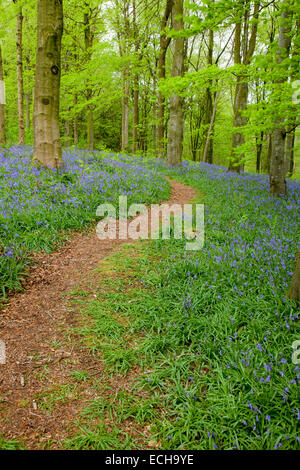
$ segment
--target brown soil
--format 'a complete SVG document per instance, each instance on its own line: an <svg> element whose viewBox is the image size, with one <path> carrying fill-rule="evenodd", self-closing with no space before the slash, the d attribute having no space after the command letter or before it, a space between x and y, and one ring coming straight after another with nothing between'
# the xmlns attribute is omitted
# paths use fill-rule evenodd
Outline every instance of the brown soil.
<svg viewBox="0 0 300 470"><path fill-rule="evenodd" d="M54 402L53 408L43 408L43 392L52 390L54 398L57 389L67 382L70 383L70 372L81 370L90 371L93 377L101 378L101 364L71 332L72 328L80 323L80 307L70 309L67 294L75 288L95 284L97 280L97 274L93 270L98 267L99 262L120 248L125 241L111 240L101 241L97 238L94 227L87 233L79 233L60 250L49 254L41 254L37 255L23 292L12 295L0 312L0 339L6 343L6 365L0 365L0 434L6 439L17 439L23 441L27 449L38 449L44 446L59 448L62 442L70 433L75 420L84 405L100 392L83 382L75 384L72 390L65 389L66 397ZM195 190L172 180L172 194L169 203L188 203L195 195ZM119 387L126 386L119 377L118 381ZM51 445L50 440L55 440L55 444Z"/></svg>

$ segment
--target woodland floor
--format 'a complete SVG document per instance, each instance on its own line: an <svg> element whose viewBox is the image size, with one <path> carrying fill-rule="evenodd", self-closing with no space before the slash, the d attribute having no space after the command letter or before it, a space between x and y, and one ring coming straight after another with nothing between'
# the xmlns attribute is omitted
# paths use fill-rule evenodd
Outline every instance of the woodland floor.
<svg viewBox="0 0 300 470"><path fill-rule="evenodd" d="M79 291L88 287L89 295L95 297L102 279L104 280L109 269L109 276L119 276L118 271L112 272L106 258L121 249L125 242L120 240L98 240L93 226L87 233L78 233L61 249L50 254L40 254L35 257L35 262L23 291L10 297L0 312L0 326L1 338L6 344L7 365L1 365L0 390L0 433L5 439L21 441L26 449L61 448L64 442L76 429L76 419L81 411L91 399L102 397L112 389L118 390L130 388L138 371L134 368L125 377L118 374L102 377L103 363L99 355L91 353L74 329L83 323L83 319L80 312L80 305L70 304L70 293L75 290ZM169 203L187 203L196 195L196 190L172 180L172 194ZM140 432L141 440L146 440L148 447L155 447L147 426L141 426ZM89 377L87 381L76 381L76 374L81 370L87 372ZM130 434L130 420L124 424Z"/></svg>

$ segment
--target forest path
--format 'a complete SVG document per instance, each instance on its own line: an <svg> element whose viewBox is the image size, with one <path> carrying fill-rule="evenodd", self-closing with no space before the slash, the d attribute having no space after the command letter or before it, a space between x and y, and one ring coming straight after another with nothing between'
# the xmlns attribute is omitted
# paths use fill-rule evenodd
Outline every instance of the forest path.
<svg viewBox="0 0 300 470"><path fill-rule="evenodd" d="M6 364L0 366L0 436L8 440L15 439L23 441L26 449L59 448L63 440L66 439L78 414L87 402L99 395L99 388L91 386L84 381L70 385L70 380L81 370L90 371L92 376L100 380L102 365L98 358L91 354L81 340L72 330L82 324L82 317L79 311L83 304L73 305L70 310L69 294L75 289L79 290L88 285L90 292L99 287L99 274L96 270L100 262L120 249L124 243L140 243L129 240L98 240L94 227L86 233L79 233L61 249L50 254L39 254L23 292L12 296L0 313L0 327L1 339L6 343ZM179 182L169 180L173 189L168 204L185 204L195 197L197 191ZM116 380L120 382L119 376Z"/></svg>

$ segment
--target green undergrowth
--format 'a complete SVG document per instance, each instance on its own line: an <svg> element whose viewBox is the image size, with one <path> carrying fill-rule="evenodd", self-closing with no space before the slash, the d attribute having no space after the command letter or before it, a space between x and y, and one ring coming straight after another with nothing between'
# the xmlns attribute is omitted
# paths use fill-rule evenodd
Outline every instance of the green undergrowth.
<svg viewBox="0 0 300 470"><path fill-rule="evenodd" d="M236 245L233 253L233 241L237 235L239 243L257 239L260 232L244 231L236 220L251 223L251 207L244 204L242 215L240 210L242 194L238 192L230 199L226 193L209 194L209 185L190 180L190 184L207 195L204 202L208 205L206 225L206 248L196 252L186 252L184 240L167 240L143 241L126 246L99 266L99 281L96 296L88 302L83 292L70 296L70 300L82 302L82 325L78 330L90 351L102 360L107 385L102 387L103 376L99 381L99 394L82 413L78 423L78 432L65 441L65 447L72 449L212 449L299 449L298 425L299 421L299 368L293 364L291 344L299 337L299 309L280 294L280 288L275 293L273 283L262 282L262 268L269 268L269 259L258 258L259 265L249 261L255 259L253 250L248 259L246 249Z"/></svg>
<svg viewBox="0 0 300 470"><path fill-rule="evenodd" d="M0 434L0 450L23 450L24 448L22 444L19 441L15 440L8 440L4 439Z"/></svg>

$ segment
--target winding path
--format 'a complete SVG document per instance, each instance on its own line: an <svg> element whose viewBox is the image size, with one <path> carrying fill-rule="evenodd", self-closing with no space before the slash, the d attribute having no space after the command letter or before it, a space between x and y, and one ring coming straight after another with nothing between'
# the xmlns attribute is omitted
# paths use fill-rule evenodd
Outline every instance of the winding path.
<svg viewBox="0 0 300 470"><path fill-rule="evenodd" d="M0 311L0 337L6 344L6 352L7 360L5 365L0 365L0 434L6 439L23 439L27 449L38 449L52 439L60 442L69 435L69 427L84 404L91 399L96 392L92 389L80 390L80 399L72 402L72 391L65 403L55 404L52 409L40 410L40 404L36 402L36 397L47 389L64 383L73 370L91 370L95 375L101 372L99 363L70 331L77 326L80 319L79 308L71 310L68 304L67 293L80 286L96 284L98 274L94 271L99 262L120 248L124 241L118 240L99 241L93 228L87 233L77 233L67 245L59 250L50 254L41 254L36 257L36 263L26 283L24 291L11 296L5 307ZM184 204L191 200L196 194L195 190L175 181L171 181L172 193L168 203Z"/></svg>

